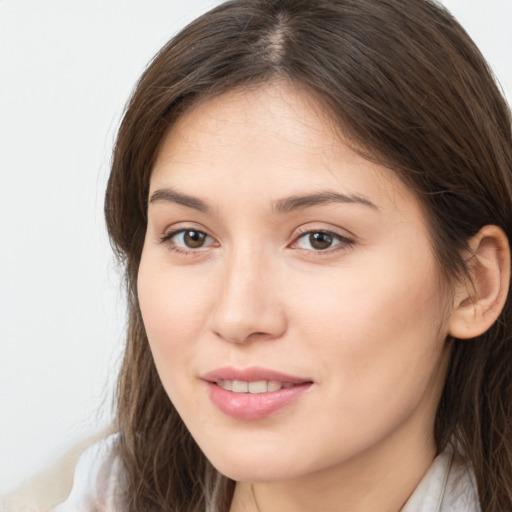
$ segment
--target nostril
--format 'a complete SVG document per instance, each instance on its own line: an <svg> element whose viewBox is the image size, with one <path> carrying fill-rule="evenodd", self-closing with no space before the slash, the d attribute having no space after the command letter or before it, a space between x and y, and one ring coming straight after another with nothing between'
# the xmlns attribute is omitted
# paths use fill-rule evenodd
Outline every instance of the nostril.
<svg viewBox="0 0 512 512"><path fill-rule="evenodd" d="M248 330L222 329L220 330L214 331L215 336L229 342L234 343L240 343L240 344L253 342L260 341L270 340L278 338L281 334L274 334L270 332L259 331L251 332Z"/></svg>

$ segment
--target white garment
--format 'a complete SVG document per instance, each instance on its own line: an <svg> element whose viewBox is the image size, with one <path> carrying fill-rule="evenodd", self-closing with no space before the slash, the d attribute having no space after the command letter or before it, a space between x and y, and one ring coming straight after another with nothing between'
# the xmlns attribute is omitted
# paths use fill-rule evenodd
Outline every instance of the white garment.
<svg viewBox="0 0 512 512"><path fill-rule="evenodd" d="M76 467L72 491L67 500L49 512L124 512L120 495L120 464L113 451L114 435L90 447L81 457ZM435 458L431 466L400 512L482 512L478 501L475 481L471 473L462 459L450 451L446 451Z"/></svg>
<svg viewBox="0 0 512 512"><path fill-rule="evenodd" d="M120 487L119 483L121 472L120 460L115 455L113 447L117 435L112 435L89 447L81 456L75 468L72 491L66 501L52 509L48 512L123 512L120 497Z"/></svg>
<svg viewBox="0 0 512 512"><path fill-rule="evenodd" d="M476 484L473 474L462 459L451 451L446 451L436 457L430 467L401 511L402 512L482 512L478 499Z"/></svg>

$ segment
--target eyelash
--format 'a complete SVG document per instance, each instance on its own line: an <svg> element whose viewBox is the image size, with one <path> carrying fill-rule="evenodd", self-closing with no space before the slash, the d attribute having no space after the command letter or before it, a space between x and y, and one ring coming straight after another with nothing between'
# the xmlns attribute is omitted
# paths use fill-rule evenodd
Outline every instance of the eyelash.
<svg viewBox="0 0 512 512"><path fill-rule="evenodd" d="M355 242L353 239L336 233L332 231L319 229L320 230L306 230L298 233L289 247L304 251L319 257L336 252L349 249ZM186 232L199 234L207 239L214 240L206 233L198 229L188 228L182 228L166 234L159 239L160 243L165 244L172 251L182 255L197 255L203 249L207 249L211 245L194 248L186 248L177 246L173 239L178 235L188 233ZM316 250L296 247L300 240L310 236L320 234L332 238L332 242L337 241L338 243L325 249Z"/></svg>

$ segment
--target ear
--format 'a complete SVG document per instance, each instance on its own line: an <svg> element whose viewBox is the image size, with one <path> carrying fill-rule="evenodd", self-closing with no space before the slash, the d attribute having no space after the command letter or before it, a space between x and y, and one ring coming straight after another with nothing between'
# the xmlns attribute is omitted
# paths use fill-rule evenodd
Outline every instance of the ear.
<svg viewBox="0 0 512 512"><path fill-rule="evenodd" d="M504 307L509 289L510 277L510 249L507 237L501 228L493 225L486 225L469 241L470 252L467 264L468 277L456 285L453 310L449 322L449 333L453 338L464 339L473 338L482 334L489 329L496 320Z"/></svg>

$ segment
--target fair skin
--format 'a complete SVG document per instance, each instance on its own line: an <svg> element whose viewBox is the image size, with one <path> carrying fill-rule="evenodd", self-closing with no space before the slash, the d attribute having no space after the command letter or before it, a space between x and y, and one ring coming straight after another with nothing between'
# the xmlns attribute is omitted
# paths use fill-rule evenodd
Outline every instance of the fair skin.
<svg viewBox="0 0 512 512"><path fill-rule="evenodd" d="M255 90L231 92L198 105L182 117L165 138L151 175L147 233L139 271L138 288L140 305L151 349L163 386L200 448L219 471L237 481L231 512L366 511L399 512L435 457L433 423L450 355L444 340L455 324L464 330L468 323L453 314L456 297L442 280L430 245L425 220L417 200L392 172L357 155L335 135L312 98L279 82ZM250 400L237 402L233 391L220 390L228 411L213 400L211 391L220 389L206 377L222 368L237 372L270 370L298 378L305 391L264 415Z"/></svg>

